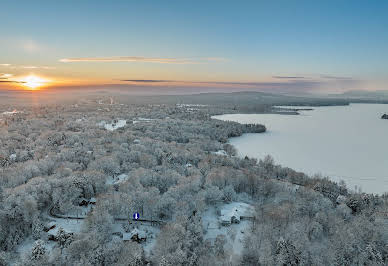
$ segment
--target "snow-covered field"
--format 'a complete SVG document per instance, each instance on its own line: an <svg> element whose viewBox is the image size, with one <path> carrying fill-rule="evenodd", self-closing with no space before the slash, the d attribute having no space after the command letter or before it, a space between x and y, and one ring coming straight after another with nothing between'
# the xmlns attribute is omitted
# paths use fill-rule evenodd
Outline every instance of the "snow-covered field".
<svg viewBox="0 0 388 266"><path fill-rule="evenodd" d="M115 223L113 226L113 233L125 234L129 234L129 235L135 231L140 234L146 236L146 241L142 242L141 243L142 246L146 254L146 255L150 255L150 253L152 249L156 242L157 235L158 235L160 231L160 227L151 226L151 225L140 222L134 222L130 225L129 226L127 222L124 222L120 223ZM114 237L118 237L120 236L116 236Z"/></svg>
<svg viewBox="0 0 388 266"><path fill-rule="evenodd" d="M23 113L20 111L15 110L11 111L6 111L1 114L3 115L11 115L19 113Z"/></svg>
<svg viewBox="0 0 388 266"><path fill-rule="evenodd" d="M110 131L113 131L119 128L121 128L125 126L126 124L126 120L118 120L117 122L113 122L108 124L105 124L104 128Z"/></svg>
<svg viewBox="0 0 388 266"><path fill-rule="evenodd" d="M65 218L71 217L74 218L85 218L92 209L94 205L90 204L87 206L75 206L69 211L65 214L56 214L56 216L61 216Z"/></svg>
<svg viewBox="0 0 388 266"><path fill-rule="evenodd" d="M108 181L107 179L106 184L112 185L121 183L127 180L129 176L126 174L121 174L116 177L112 178L113 177L108 178Z"/></svg>
<svg viewBox="0 0 388 266"><path fill-rule="evenodd" d="M78 220L68 219L56 218L50 217L51 222L47 222L51 225L55 224L55 228L52 229L47 232L42 232L42 238L45 247L48 252L51 252L57 243L53 241L48 240L49 235L56 235L59 229L62 228L65 232L70 233L77 233L81 232L82 226L84 220ZM36 240L35 240L30 236L21 243L20 243L16 249L16 252L21 255L30 253L34 244Z"/></svg>
<svg viewBox="0 0 388 266"><path fill-rule="evenodd" d="M138 118L132 121L134 122L131 123L135 124L143 122L148 123L156 119L152 119L139 117L140 118Z"/></svg>
<svg viewBox="0 0 388 266"><path fill-rule="evenodd" d="M244 245L244 238L249 232L252 221L247 219L241 219L241 216L253 217L253 207L249 204L241 202L232 202L232 203L209 207L203 214L202 221L204 232L204 238L214 244L215 240L219 235L223 235L226 241L225 250L230 256L230 262L237 261L241 256ZM141 243L147 256L151 251L155 244L157 236L160 231L159 227L152 226L146 223L136 222L116 221L112 226L114 237L122 239L129 239L134 232L140 234L147 239ZM84 220L80 219L74 219L58 218L49 216L50 224L56 227L47 232L46 240L49 235L56 235L60 227L68 233L77 233L81 232ZM22 254L30 251L34 242L35 242L31 237L18 246L17 251ZM47 240L44 245L48 251L52 250L56 242ZM222 225L223 222L232 220L234 219L238 220L238 223L231 223L227 225ZM84 212L85 216L91 207L80 207ZM80 211L72 211L65 215L70 216L74 215ZM117 179L124 180L128 176L124 174ZM76 215L80 217L84 215Z"/></svg>
<svg viewBox="0 0 388 266"><path fill-rule="evenodd" d="M20 243L16 249L16 252L19 254L25 254L30 253L34 244L36 240L34 240L31 236L24 240L21 244ZM52 250L56 244L56 242L52 241L44 241L44 246L49 253ZM11 265L13 265L12 262Z"/></svg>
<svg viewBox="0 0 388 266"><path fill-rule="evenodd" d="M179 108L190 107L205 107L208 105L198 104L177 104L175 105Z"/></svg>
<svg viewBox="0 0 388 266"><path fill-rule="evenodd" d="M135 232L140 234L146 238L145 242L141 242L141 244L146 254L146 255L150 255L152 249L156 242L156 238L160 231L159 227L152 226L148 224L140 222L133 222L130 224L124 221L117 221L112 225L113 233L114 233L113 237L118 238L124 241L121 235L126 235L130 237ZM47 232L42 232L42 234L46 234L42 238L44 241L44 245L47 251L50 253L55 246L57 242L48 240L49 236L55 236L61 227L65 232L70 233L80 233L82 229L85 220L81 219L74 219L58 218L49 216L49 222L45 225L55 225L55 227ZM26 254L31 252L33 245L35 241L31 236L23 242L19 244L16 250L18 254ZM71 212L65 215L71 215ZM121 236L116 235L120 234Z"/></svg>
<svg viewBox="0 0 388 266"><path fill-rule="evenodd" d="M109 131L113 131L123 127L127 124L127 121L125 120L115 120L110 123L106 123L105 121L100 121L102 122L97 123L97 126L103 127L107 130Z"/></svg>
<svg viewBox="0 0 388 266"><path fill-rule="evenodd" d="M176 107L180 109L184 109L187 112L192 112L199 111L201 107L205 107L208 105L196 104L176 104Z"/></svg>
<svg viewBox="0 0 388 266"><path fill-rule="evenodd" d="M56 235L60 227L61 228L66 232L69 233L77 233L81 232L82 226L84 222L84 220L76 219L55 218L54 218L50 218L51 221L52 219L52 223L56 225L55 228L52 229L48 231L48 234L52 235Z"/></svg>
<svg viewBox="0 0 388 266"><path fill-rule="evenodd" d="M213 154L223 156L227 156L228 155L225 150L219 150L215 152L210 152Z"/></svg>

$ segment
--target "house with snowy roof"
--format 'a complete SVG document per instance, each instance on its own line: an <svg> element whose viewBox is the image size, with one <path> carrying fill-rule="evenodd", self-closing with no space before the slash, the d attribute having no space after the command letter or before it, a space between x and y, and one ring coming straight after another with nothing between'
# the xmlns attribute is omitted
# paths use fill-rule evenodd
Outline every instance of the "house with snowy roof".
<svg viewBox="0 0 388 266"><path fill-rule="evenodd" d="M123 241L131 241L138 242L138 243L146 241L147 237L146 232L142 231L144 230L140 230L136 228L129 233L123 233Z"/></svg>
<svg viewBox="0 0 388 266"><path fill-rule="evenodd" d="M240 223L241 220L248 219L254 219L254 207L246 203L240 202L231 202L233 203L223 205L220 211L220 215L219 220L222 226L228 226L234 223Z"/></svg>

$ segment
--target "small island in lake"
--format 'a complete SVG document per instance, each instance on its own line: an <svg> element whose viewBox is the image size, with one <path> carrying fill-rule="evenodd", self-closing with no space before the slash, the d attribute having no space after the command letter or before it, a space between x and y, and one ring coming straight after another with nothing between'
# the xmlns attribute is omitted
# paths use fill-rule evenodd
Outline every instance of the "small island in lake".
<svg viewBox="0 0 388 266"><path fill-rule="evenodd" d="M388 119L388 114L383 114L381 118L382 119Z"/></svg>

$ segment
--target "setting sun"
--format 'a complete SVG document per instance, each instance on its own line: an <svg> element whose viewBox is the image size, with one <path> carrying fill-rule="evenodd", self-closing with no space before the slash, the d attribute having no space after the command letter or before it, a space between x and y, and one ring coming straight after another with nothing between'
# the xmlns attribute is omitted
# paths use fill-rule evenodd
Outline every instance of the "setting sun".
<svg viewBox="0 0 388 266"><path fill-rule="evenodd" d="M40 77L32 75L28 76L23 79L23 85L29 88L30 89L37 89L42 86L45 85L48 81Z"/></svg>

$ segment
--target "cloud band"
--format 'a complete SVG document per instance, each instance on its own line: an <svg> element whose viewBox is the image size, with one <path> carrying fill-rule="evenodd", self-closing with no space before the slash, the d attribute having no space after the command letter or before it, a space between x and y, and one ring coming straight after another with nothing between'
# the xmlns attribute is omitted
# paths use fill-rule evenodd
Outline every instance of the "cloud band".
<svg viewBox="0 0 388 266"><path fill-rule="evenodd" d="M64 63L79 62L140 62L149 63L172 64L197 64L211 62L218 62L226 60L222 58L213 57L197 58L156 58L150 57L128 56L118 56L116 57L88 57L68 58L60 59L59 61Z"/></svg>

